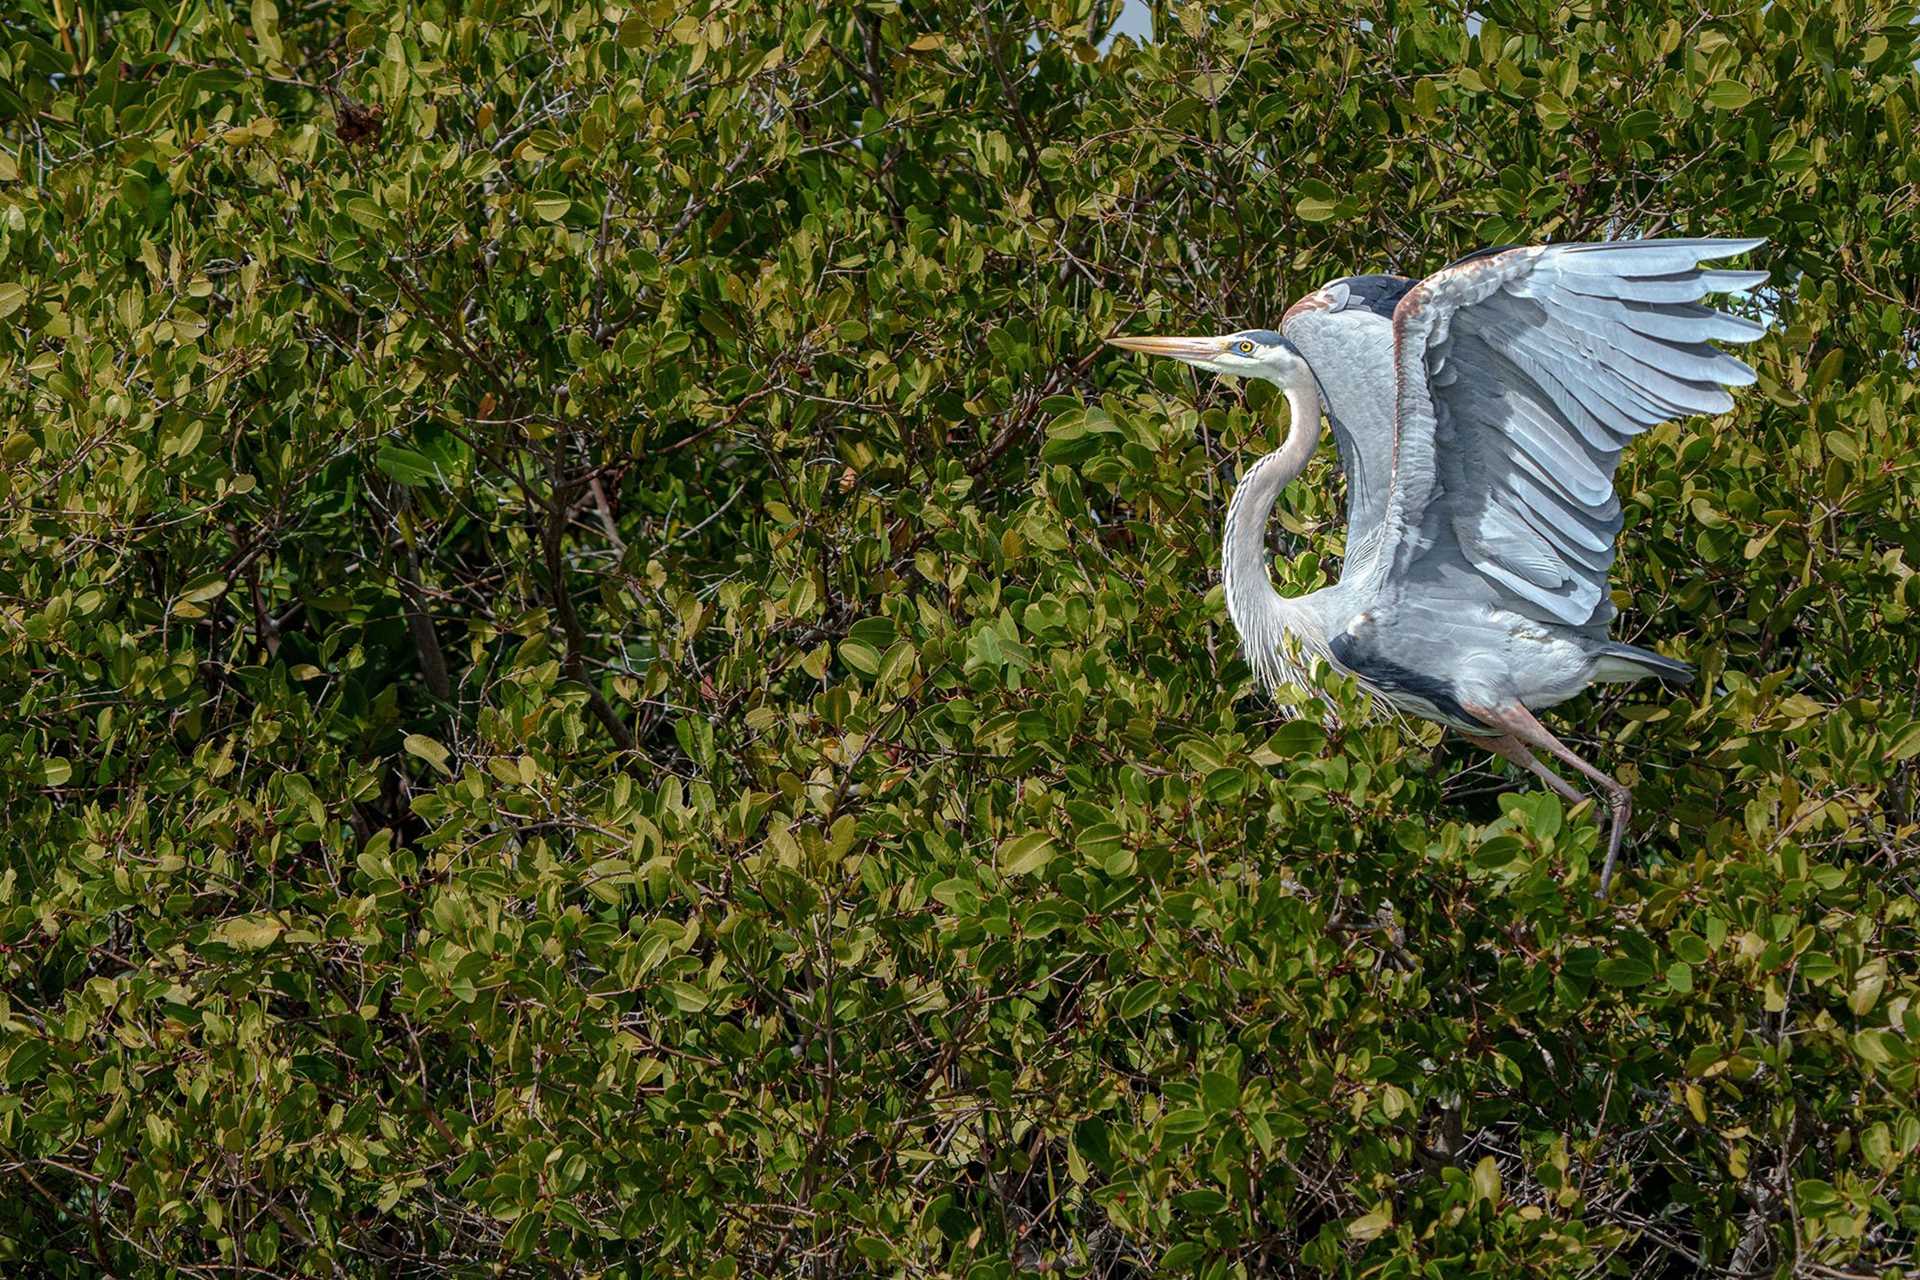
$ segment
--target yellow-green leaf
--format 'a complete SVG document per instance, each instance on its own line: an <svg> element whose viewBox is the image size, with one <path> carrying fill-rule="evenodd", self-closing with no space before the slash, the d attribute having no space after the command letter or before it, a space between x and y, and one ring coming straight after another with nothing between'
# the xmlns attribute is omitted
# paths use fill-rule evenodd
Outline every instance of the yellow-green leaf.
<svg viewBox="0 0 1920 1280"><path fill-rule="evenodd" d="M1303 196L1296 202L1294 209L1297 216L1306 221L1313 222L1322 222L1331 218L1337 207L1336 202L1322 198L1311 196Z"/></svg>
<svg viewBox="0 0 1920 1280"><path fill-rule="evenodd" d="M1494 1157L1489 1155L1482 1158L1476 1165L1471 1175L1471 1180L1476 1198L1484 1199L1490 1202L1498 1202L1501 1194L1502 1182L1500 1173Z"/></svg>
<svg viewBox="0 0 1920 1280"><path fill-rule="evenodd" d="M212 931L211 940L247 950L259 950L275 942L285 930L285 925L273 916L257 915L236 918L224 921Z"/></svg>
<svg viewBox="0 0 1920 1280"><path fill-rule="evenodd" d="M1348 1223L1346 1231L1350 1238L1361 1241L1373 1240L1389 1229L1393 1223L1393 1217L1391 1205L1382 1206Z"/></svg>
<svg viewBox="0 0 1920 1280"><path fill-rule="evenodd" d="M441 773L451 775L447 763L450 754L445 747L433 739L416 733L407 735L403 741L403 747L410 754L424 760Z"/></svg>
<svg viewBox="0 0 1920 1280"><path fill-rule="evenodd" d="M1041 831L1028 833L1007 841L999 851L1000 864L1004 874L1011 876L1024 875L1037 870L1046 864L1056 852L1050 833Z"/></svg>

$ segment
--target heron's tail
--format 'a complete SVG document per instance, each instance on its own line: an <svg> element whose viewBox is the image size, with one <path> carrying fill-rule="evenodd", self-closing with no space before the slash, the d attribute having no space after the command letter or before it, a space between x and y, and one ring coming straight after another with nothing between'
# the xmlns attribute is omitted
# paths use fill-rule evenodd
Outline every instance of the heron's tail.
<svg viewBox="0 0 1920 1280"><path fill-rule="evenodd" d="M1695 674L1693 665L1638 646L1611 641L1600 649L1596 657L1593 679L1597 681L1615 682L1632 681L1650 676L1667 682L1690 684Z"/></svg>

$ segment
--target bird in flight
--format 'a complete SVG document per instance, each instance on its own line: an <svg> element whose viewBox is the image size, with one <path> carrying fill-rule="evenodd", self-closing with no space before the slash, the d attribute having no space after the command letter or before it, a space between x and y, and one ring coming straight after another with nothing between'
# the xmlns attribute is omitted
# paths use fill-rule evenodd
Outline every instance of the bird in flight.
<svg viewBox="0 0 1920 1280"><path fill-rule="evenodd" d="M1612 814L1599 894L1607 895L1632 808L1629 789L1569 748L1535 716L1597 682L1692 678L1690 664L1610 637L1607 580L1623 518L1612 480L1623 447L1658 422L1732 410L1728 388L1754 383L1753 371L1709 343L1755 341L1765 325L1700 304L1708 294L1747 292L1767 273L1704 268L1702 264L1752 251L1763 239L1653 239L1481 250L1419 281L1385 274L1337 279L1289 307L1278 330L1250 329L1213 337L1112 337L1111 344L1223 374L1267 379L1283 388L1292 418L1286 441L1247 470L1230 501L1223 533L1223 587L1228 610L1253 672L1266 687L1306 683L1293 655L1324 660L1389 706L1432 720L1533 773L1569 802L1585 797L1534 753L1543 752L1584 775L1603 793ZM1314 454L1325 413L1347 480L1347 552L1338 583L1300 597L1283 597L1270 581L1266 529L1275 502Z"/></svg>

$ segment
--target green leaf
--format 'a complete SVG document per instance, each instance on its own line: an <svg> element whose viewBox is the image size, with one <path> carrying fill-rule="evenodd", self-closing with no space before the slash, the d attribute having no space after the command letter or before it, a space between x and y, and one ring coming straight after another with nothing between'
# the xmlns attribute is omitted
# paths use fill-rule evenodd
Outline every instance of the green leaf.
<svg viewBox="0 0 1920 1280"><path fill-rule="evenodd" d="M1720 80L1708 86L1704 96L1708 104L1717 110L1730 111L1742 109L1752 101L1752 92L1745 84L1731 80Z"/></svg>
<svg viewBox="0 0 1920 1280"><path fill-rule="evenodd" d="M1218 1071L1207 1071L1202 1078L1202 1093L1210 1110L1218 1112L1231 1110L1238 1106L1240 1093L1239 1086L1233 1075Z"/></svg>
<svg viewBox="0 0 1920 1280"><path fill-rule="evenodd" d="M1595 968L1595 976L1601 981L1615 987L1637 987L1649 983L1654 975L1652 968L1642 961L1628 957L1617 957L1601 960Z"/></svg>
<svg viewBox="0 0 1920 1280"><path fill-rule="evenodd" d="M1320 754L1326 745L1326 733L1322 726L1304 719L1295 719L1282 723L1266 741L1266 748L1280 759L1292 759L1304 756Z"/></svg>
<svg viewBox="0 0 1920 1280"><path fill-rule="evenodd" d="M1629 139L1643 139L1652 137L1660 131L1663 121L1657 113L1643 108L1627 113L1620 118L1616 126L1622 135Z"/></svg>
<svg viewBox="0 0 1920 1280"><path fill-rule="evenodd" d="M1497 836L1483 842L1474 852L1474 864L1488 870L1499 870L1521 860L1524 848L1520 840L1512 836Z"/></svg>
<svg viewBox="0 0 1920 1280"><path fill-rule="evenodd" d="M1204 1132L1207 1128L1208 1118L1205 1112L1197 1108L1184 1108L1168 1114L1162 1121L1162 1130L1166 1136L1175 1138L1188 1137Z"/></svg>
<svg viewBox="0 0 1920 1280"><path fill-rule="evenodd" d="M1168 1248L1163 1254L1158 1273L1164 1275L1186 1271L1205 1259L1207 1252L1206 1245L1193 1241L1183 1241Z"/></svg>
<svg viewBox="0 0 1920 1280"><path fill-rule="evenodd" d="M662 988L676 1007L683 1012L695 1013L705 1010L710 1002L710 996L701 988L686 982L677 980L668 980L661 983Z"/></svg>
<svg viewBox="0 0 1920 1280"><path fill-rule="evenodd" d="M378 232L384 231L388 224L387 214L375 202L364 196L348 199L345 206L346 211L352 219L366 229Z"/></svg>
<svg viewBox="0 0 1920 1280"><path fill-rule="evenodd" d="M1126 992L1119 1002L1118 1013L1123 1020L1140 1016L1157 1005L1164 995L1164 990L1158 981L1146 980L1135 985Z"/></svg>
<svg viewBox="0 0 1920 1280"><path fill-rule="evenodd" d="M1795 1201L1800 1212L1807 1214L1820 1214L1840 1207L1840 1198L1834 1186L1828 1181L1810 1178L1797 1181L1794 1185Z"/></svg>
<svg viewBox="0 0 1920 1280"><path fill-rule="evenodd" d="M1542 841L1552 841L1560 834L1564 825L1564 814L1560 797L1548 792L1538 796L1536 815L1531 823L1533 834Z"/></svg>
<svg viewBox="0 0 1920 1280"><path fill-rule="evenodd" d="M1438 89L1433 77L1423 77L1414 83L1413 100L1416 113L1423 118L1431 119L1438 114L1440 103Z"/></svg>
<svg viewBox="0 0 1920 1280"><path fill-rule="evenodd" d="M1200 1188L1183 1193L1175 1197L1175 1207L1183 1212L1203 1215L1220 1213L1228 1206L1227 1198L1218 1191L1210 1188Z"/></svg>
<svg viewBox="0 0 1920 1280"><path fill-rule="evenodd" d="M24 1037L17 1040L11 1054L7 1059L4 1079L9 1086L17 1089L38 1077L52 1056L51 1047L42 1039Z"/></svg>
<svg viewBox="0 0 1920 1280"><path fill-rule="evenodd" d="M1204 785L1208 798L1217 803L1226 803L1239 796L1245 788L1246 781L1245 776L1238 768L1221 768L1213 771L1207 775Z"/></svg>
<svg viewBox="0 0 1920 1280"><path fill-rule="evenodd" d="M216 599L228 590L228 580L218 575L206 575L196 579L183 588L178 598L179 602L197 604Z"/></svg>
<svg viewBox="0 0 1920 1280"><path fill-rule="evenodd" d="M873 647L853 640L847 640L840 643L838 650L839 655L848 668L864 676L874 676L880 671L881 655Z"/></svg>
<svg viewBox="0 0 1920 1280"><path fill-rule="evenodd" d="M1001 846L998 857L1003 874L1010 876L1023 876L1039 870L1053 857L1056 850L1049 832L1039 831L1025 834L1010 840Z"/></svg>
<svg viewBox="0 0 1920 1280"><path fill-rule="evenodd" d="M1076 849L1090 861L1103 863L1123 850L1125 836L1121 827L1111 822L1100 822L1087 827L1078 833L1075 843Z"/></svg>
<svg viewBox="0 0 1920 1280"><path fill-rule="evenodd" d="M440 467L435 461L419 451L396 445L382 446L373 461L379 470L398 483L409 486L440 485L446 480Z"/></svg>
<svg viewBox="0 0 1920 1280"><path fill-rule="evenodd" d="M935 884L930 891L932 897L960 915L969 915L978 909L977 885L971 880L954 877Z"/></svg>

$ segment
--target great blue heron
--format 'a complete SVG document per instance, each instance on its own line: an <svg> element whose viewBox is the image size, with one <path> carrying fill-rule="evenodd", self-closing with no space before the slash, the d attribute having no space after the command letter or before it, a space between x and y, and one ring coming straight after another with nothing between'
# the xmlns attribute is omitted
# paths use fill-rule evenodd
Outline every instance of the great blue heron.
<svg viewBox="0 0 1920 1280"><path fill-rule="evenodd" d="M1658 239L1481 250L1420 281L1389 275L1348 276L1311 293L1287 310L1278 331L1254 328L1220 336L1112 338L1111 343L1223 374L1268 379L1283 388L1292 416L1286 441L1247 470L1230 501L1222 539L1225 602L1253 670L1266 687L1305 682L1292 654L1320 657L1389 705L1442 724L1531 772L1571 802L1585 797L1532 753L1544 750L1589 778L1607 798L1612 817L1599 891L1606 896L1632 807L1628 788L1572 751L1534 716L1600 681L1691 678L1689 663L1610 639L1607 579L1623 517L1611 482L1623 446L1656 423L1734 407L1725 387L1752 384L1754 372L1708 341L1753 342L1766 326L1698 304L1706 294L1746 292L1767 273L1702 269L1700 263L1753 250L1763 239ZM1339 582L1298 598L1280 596L1269 578L1265 530L1276 499L1314 454L1324 408L1348 482L1348 548Z"/></svg>

